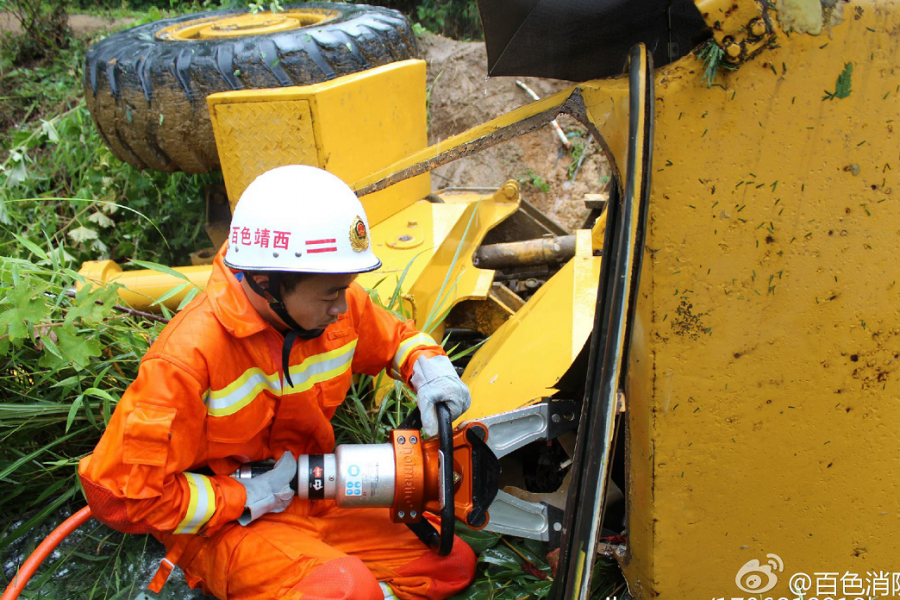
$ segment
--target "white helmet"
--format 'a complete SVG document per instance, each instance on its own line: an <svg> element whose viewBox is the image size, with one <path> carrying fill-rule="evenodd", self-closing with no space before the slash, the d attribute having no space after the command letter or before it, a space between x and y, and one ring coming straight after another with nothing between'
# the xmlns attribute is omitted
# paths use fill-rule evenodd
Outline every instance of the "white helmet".
<svg viewBox="0 0 900 600"><path fill-rule="evenodd" d="M244 191L233 213L229 242L224 261L228 267L245 271L270 271L320 273L359 273L375 270L382 264L372 251L367 219L361 203L351 188L336 176L319 168L301 165L289 165L273 169L257 177Z"/></svg>

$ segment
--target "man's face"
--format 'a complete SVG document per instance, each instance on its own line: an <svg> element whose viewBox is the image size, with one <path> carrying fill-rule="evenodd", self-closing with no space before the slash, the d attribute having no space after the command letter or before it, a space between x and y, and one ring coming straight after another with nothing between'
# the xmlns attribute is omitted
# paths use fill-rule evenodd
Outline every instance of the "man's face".
<svg viewBox="0 0 900 600"><path fill-rule="evenodd" d="M351 282L356 278L356 274L317 274L304 278L292 291L283 293L283 298L286 309L293 319L303 328L309 330L315 330L322 329L337 321L338 316L347 311L346 291Z"/></svg>

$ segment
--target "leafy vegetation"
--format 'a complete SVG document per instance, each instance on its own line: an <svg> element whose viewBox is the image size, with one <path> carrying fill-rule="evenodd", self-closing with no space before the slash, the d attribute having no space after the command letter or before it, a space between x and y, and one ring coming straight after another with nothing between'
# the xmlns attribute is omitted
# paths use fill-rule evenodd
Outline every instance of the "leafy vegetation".
<svg viewBox="0 0 900 600"><path fill-rule="evenodd" d="M121 261L136 258L167 264L183 264L190 253L210 244L201 228L204 221L203 186L221 181L221 174L203 175L169 174L138 170L116 159L101 140L82 101L81 67L87 42L78 39L60 52L59 59L35 66L13 68L0 74L0 84L9 91L0 101L0 114L12 115L0 142L6 152L0 163L0 253L10 256L22 256L22 247L11 232L17 232L39 246L48 238L67 258L78 262L104 257ZM139 218L135 210L150 220Z"/></svg>
<svg viewBox="0 0 900 600"><path fill-rule="evenodd" d="M53 58L62 50L68 47L71 36L68 25L68 0L0 0L0 9L11 15L20 25L24 34L6 39L4 51L13 56L15 61L19 64L45 58Z"/></svg>
<svg viewBox="0 0 900 600"><path fill-rule="evenodd" d="M203 231L204 185L220 181L221 174L205 175L167 174L138 170L116 159L101 141L83 104L79 102L74 108L14 133L11 137L8 157L0 166L0 251L10 256L20 256L22 247L12 233L17 232L36 244L44 244L46 237L67 259L78 262L107 258L120 261L136 258L167 264L183 264L191 252L210 245Z"/></svg>
<svg viewBox="0 0 900 600"><path fill-rule="evenodd" d="M544 177L536 173L532 169L528 169L525 174L521 175L518 179L519 183L525 185L530 185L544 193L548 193L550 190L550 186Z"/></svg>
<svg viewBox="0 0 900 600"><path fill-rule="evenodd" d="M713 85L720 68L724 68L730 70L734 70L733 66L723 60L724 56L724 51L714 40L710 40L697 51L697 59L703 63L704 73L701 81L706 83L708 88Z"/></svg>
<svg viewBox="0 0 900 600"><path fill-rule="evenodd" d="M159 321L136 319L130 312L116 309L117 286L95 289L87 286L71 291L84 280L67 265L59 248L44 249L20 237L24 252L32 253L34 261L0 256L0 376L4 393L0 408L0 478L7 492L0 498L2 538L0 552L76 497L75 466L79 458L91 451L110 417L119 397L136 375L139 360L161 328Z"/></svg>

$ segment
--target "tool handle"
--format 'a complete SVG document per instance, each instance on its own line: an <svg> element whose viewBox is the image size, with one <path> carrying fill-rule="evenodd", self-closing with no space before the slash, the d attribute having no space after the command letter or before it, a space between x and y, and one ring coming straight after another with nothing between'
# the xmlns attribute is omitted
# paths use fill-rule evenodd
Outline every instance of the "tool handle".
<svg viewBox="0 0 900 600"><path fill-rule="evenodd" d="M451 552L454 538L455 520L455 493L453 477L454 470L453 449L453 433L451 413L449 407L442 403L436 406L438 419L439 447L442 457L442 467L441 471L442 483L441 487L442 491L441 526L438 554L445 557Z"/></svg>

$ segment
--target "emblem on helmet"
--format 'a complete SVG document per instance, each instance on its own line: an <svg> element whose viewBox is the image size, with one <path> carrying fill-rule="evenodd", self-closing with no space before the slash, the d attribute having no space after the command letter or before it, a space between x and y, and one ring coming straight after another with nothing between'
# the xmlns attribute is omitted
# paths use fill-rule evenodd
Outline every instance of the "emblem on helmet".
<svg viewBox="0 0 900 600"><path fill-rule="evenodd" d="M361 218L358 215L354 220L350 230L350 239L352 249L356 252L362 252L369 248L369 239L365 224Z"/></svg>

